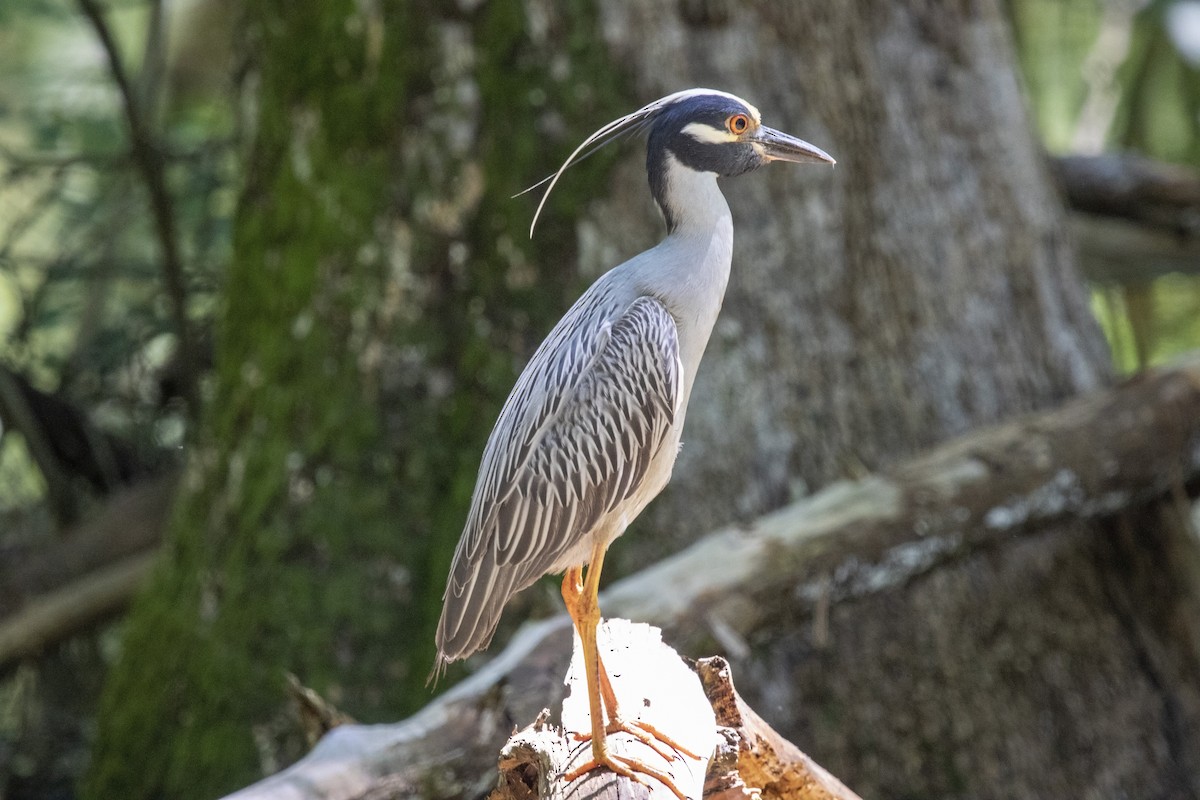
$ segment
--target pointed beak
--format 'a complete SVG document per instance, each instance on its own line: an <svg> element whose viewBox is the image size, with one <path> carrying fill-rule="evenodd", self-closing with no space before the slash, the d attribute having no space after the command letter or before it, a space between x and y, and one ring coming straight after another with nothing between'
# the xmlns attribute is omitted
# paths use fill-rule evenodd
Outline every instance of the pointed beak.
<svg viewBox="0 0 1200 800"><path fill-rule="evenodd" d="M762 125L750 139L757 146L765 159L769 161L782 161L797 163L824 162L832 165L836 163L832 157L819 148L793 136Z"/></svg>

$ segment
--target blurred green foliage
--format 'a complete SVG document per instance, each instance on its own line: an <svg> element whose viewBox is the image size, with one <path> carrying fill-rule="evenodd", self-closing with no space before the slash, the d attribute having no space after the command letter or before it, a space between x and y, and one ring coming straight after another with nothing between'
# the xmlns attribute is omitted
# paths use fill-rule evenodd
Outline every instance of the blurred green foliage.
<svg viewBox="0 0 1200 800"><path fill-rule="evenodd" d="M162 287L162 272L144 187L128 154L126 125L105 57L93 32L70 0L6 0L0 13L0 362L24 374L41 390L59 392L89 412L97 423L134 444L148 461L180 447L183 439L182 411L165 379L174 355L174 328ZM235 203L237 165L232 81L226 78L221 91L206 95L175 90L165 74L136 71L142 61L168 62L169 35L148 36L152 4L132 2L114 5L110 19L125 62L137 77L136 89L168 156L168 179L186 270L190 314L204 331L210 324L229 252L230 220ZM42 483L17 438L6 434L0 442L0 511L34 501Z"/></svg>
<svg viewBox="0 0 1200 800"><path fill-rule="evenodd" d="M1009 0L1009 9L1033 118L1049 152L1130 151L1200 169L1200 73L1196 60L1200 55L1200 2L1184 0ZM1191 273L1165 276L1136 286L1094 285L1092 303L1112 347L1114 362L1123 373L1167 360L1200 344L1200 270L1199 263Z"/></svg>
<svg viewBox="0 0 1200 800"><path fill-rule="evenodd" d="M1068 152L1087 89L1083 74L1084 63L1099 30L1102 9L1099 0L1009 0L1008 5L1017 47L1018 60L1024 76L1031 109L1043 141L1051 152Z"/></svg>

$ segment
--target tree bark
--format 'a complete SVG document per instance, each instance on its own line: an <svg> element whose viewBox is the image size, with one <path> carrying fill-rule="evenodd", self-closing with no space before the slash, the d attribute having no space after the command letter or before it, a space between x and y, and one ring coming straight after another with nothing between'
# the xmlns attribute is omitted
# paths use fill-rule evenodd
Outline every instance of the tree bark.
<svg viewBox="0 0 1200 800"><path fill-rule="evenodd" d="M821 145L839 160L833 171L772 170L723 183L734 214L735 252L731 283L689 407L685 443L670 487L643 517L655 536L619 542L613 556L625 568L667 554L718 522L750 518L838 478L874 471L950 436L1030 410L1049 407L1109 380L1108 354L1075 268L1064 212L1025 114L1003 9L998 2L757 2L745 4L659 1L603 4L604 35L612 53L630 68L639 96L654 97L684 85L715 85L751 99L769 123ZM632 157L618 170L606 199L582 222L588 241L609 244L583 252L585 269L596 273L616 262L612 243L628 243L624 256L656 240L659 228L647 204L640 161Z"/></svg>

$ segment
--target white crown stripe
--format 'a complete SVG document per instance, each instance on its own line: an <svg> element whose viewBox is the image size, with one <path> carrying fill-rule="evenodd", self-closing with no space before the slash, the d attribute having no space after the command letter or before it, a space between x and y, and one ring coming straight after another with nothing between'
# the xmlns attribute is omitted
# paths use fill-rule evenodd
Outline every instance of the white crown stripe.
<svg viewBox="0 0 1200 800"><path fill-rule="evenodd" d="M738 137L723 128L717 128L701 122L692 122L685 126L681 132L702 143L709 144L727 144L737 141Z"/></svg>

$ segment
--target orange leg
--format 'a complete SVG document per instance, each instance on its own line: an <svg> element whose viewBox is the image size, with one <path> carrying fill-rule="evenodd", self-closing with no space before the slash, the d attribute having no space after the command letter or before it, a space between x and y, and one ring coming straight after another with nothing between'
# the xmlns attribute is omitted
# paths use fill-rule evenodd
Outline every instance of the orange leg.
<svg viewBox="0 0 1200 800"><path fill-rule="evenodd" d="M591 734L580 738L591 739L593 758L564 776L567 783L594 769L604 767L627 778L645 784L639 775L652 777L666 786L681 800L687 800L668 774L639 760L609 753L606 741L607 734L623 731L648 744L668 762L672 756L650 740L656 739L683 752L669 739L643 723L624 723L617 714L617 705L611 682L600 661L597 640L597 628L599 623L598 584L605 551L605 545L596 546L585 578L580 567L570 568L564 577L562 591L564 601L581 639L588 693ZM605 722L604 705L609 706L609 723Z"/></svg>
<svg viewBox="0 0 1200 800"><path fill-rule="evenodd" d="M621 719L615 694L608 671L605 668L602 660L597 652L597 657L599 668L600 688L604 706L607 711L609 722L609 733L619 730L625 731L656 751L663 759L669 762L679 755L695 760L698 756L648 722L637 720L627 722ZM660 746L665 744L673 753Z"/></svg>

